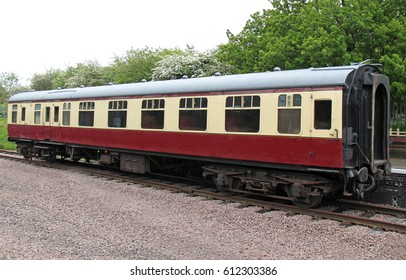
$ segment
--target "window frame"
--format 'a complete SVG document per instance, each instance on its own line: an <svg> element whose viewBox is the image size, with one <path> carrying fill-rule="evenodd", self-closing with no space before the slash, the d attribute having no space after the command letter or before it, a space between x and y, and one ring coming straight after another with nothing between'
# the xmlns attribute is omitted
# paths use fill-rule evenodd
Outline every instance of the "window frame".
<svg viewBox="0 0 406 280"><path fill-rule="evenodd" d="M277 119L277 131L279 134L294 135L298 135L302 133L302 115L303 95L298 93L282 93L278 96Z"/></svg>
<svg viewBox="0 0 406 280"><path fill-rule="evenodd" d="M34 124L41 124L41 113L42 105L40 104L35 104L34 107Z"/></svg>
<svg viewBox="0 0 406 280"><path fill-rule="evenodd" d="M21 107L21 122L25 122L26 120L26 107Z"/></svg>
<svg viewBox="0 0 406 280"><path fill-rule="evenodd" d="M50 106L46 106L45 109L45 115L44 122L49 123L51 118L51 108Z"/></svg>
<svg viewBox="0 0 406 280"><path fill-rule="evenodd" d="M93 127L94 125L95 102L91 101L84 101L79 103L78 118L78 126L83 127Z"/></svg>
<svg viewBox="0 0 406 280"><path fill-rule="evenodd" d="M126 128L127 126L127 115L128 101L126 100L110 100L108 104L108 115L107 124L109 128ZM119 120L119 123L117 123L117 120Z"/></svg>
<svg viewBox="0 0 406 280"><path fill-rule="evenodd" d="M234 95L232 96L227 96L225 103L225 119L224 128L226 132L239 133L259 133L261 125L261 95Z"/></svg>
<svg viewBox="0 0 406 280"><path fill-rule="evenodd" d="M161 99L143 99L141 106L141 129L156 129L160 130L164 129L165 121L165 99L159 98Z"/></svg>
<svg viewBox="0 0 406 280"><path fill-rule="evenodd" d="M17 123L18 119L18 106L17 104L13 104L12 107L11 113L12 111L11 118L11 123Z"/></svg>
<svg viewBox="0 0 406 280"><path fill-rule="evenodd" d="M59 123L59 121L60 107L58 106L54 106L53 110L54 112L53 111L54 115L53 122L55 123Z"/></svg>
<svg viewBox="0 0 406 280"><path fill-rule="evenodd" d="M333 102L332 100L327 98L323 99L318 98L314 100L314 113L313 111L314 116L313 123L313 127L315 130L322 131L328 131L332 129L333 125ZM319 104L322 102L328 102L329 104L329 119L328 121L326 117L327 115L322 113L327 112L326 108L319 108L319 110L317 110L317 104ZM329 124L329 127L325 126L320 126L315 124Z"/></svg>
<svg viewBox="0 0 406 280"><path fill-rule="evenodd" d="M64 102L62 108L62 125L65 126L70 126L70 122L71 118L70 119L71 111L71 102Z"/></svg>
<svg viewBox="0 0 406 280"><path fill-rule="evenodd" d="M207 131L208 119L208 103L209 101L207 97L184 97L179 100L179 109L178 118L179 116L178 125L178 129L182 131Z"/></svg>

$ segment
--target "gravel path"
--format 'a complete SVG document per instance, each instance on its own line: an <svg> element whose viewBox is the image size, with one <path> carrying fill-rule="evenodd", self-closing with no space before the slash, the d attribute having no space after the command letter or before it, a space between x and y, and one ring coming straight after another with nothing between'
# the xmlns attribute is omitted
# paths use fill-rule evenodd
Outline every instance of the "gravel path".
<svg viewBox="0 0 406 280"><path fill-rule="evenodd" d="M288 217L285 212L275 211L262 214L256 212L258 208L238 208L238 204L209 200L199 197L191 197L181 194L97 178L82 174L44 168L0 159L0 259L268 259L406 259L406 235L390 232L378 232L362 226L343 227L338 222L327 220L314 220L308 216L298 215Z"/></svg>

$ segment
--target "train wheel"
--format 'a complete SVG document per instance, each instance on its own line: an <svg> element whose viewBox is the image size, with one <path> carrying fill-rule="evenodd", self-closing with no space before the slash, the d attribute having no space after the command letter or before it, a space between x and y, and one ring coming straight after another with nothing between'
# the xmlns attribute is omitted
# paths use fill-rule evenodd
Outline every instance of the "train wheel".
<svg viewBox="0 0 406 280"><path fill-rule="evenodd" d="M46 160L51 163L54 163L56 159L56 151L54 150L50 150L49 153L49 155Z"/></svg>
<svg viewBox="0 0 406 280"><path fill-rule="evenodd" d="M288 195L288 197L292 198L292 200L293 204L301 208L310 208L315 207L320 204L324 197L323 189L313 188L310 186L305 186L299 183L295 183L295 184L288 186L285 187L285 190Z"/></svg>
<svg viewBox="0 0 406 280"><path fill-rule="evenodd" d="M241 182L239 179L235 178L230 178L230 179L226 181L228 182L231 180L231 185L227 184L226 185L219 183L218 179L216 182L215 181L217 189L222 193L228 196L232 196L237 194L239 189L241 189Z"/></svg>
<svg viewBox="0 0 406 280"><path fill-rule="evenodd" d="M32 154L30 154L28 148L21 148L19 151L22 156L23 156L25 160L32 160Z"/></svg>
<svg viewBox="0 0 406 280"><path fill-rule="evenodd" d="M292 202L293 202L294 205L299 207L302 208L311 208L315 207L319 205L323 199L324 195L321 193L320 195L316 196L310 196L303 198L299 198L295 197Z"/></svg>

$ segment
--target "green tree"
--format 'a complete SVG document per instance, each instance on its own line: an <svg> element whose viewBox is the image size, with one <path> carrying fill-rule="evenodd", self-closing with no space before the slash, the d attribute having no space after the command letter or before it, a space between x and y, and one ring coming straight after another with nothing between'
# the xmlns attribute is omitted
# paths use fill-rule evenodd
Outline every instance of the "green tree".
<svg viewBox="0 0 406 280"><path fill-rule="evenodd" d="M220 46L219 59L233 65L238 73L272 70L276 66L286 69L341 65L370 59L374 62L384 63L384 71L392 80L392 92L396 102L401 102L405 95L406 77L403 73L405 68L406 38L404 0L275 0L271 1L274 8L252 15L241 32L235 35L228 31L228 43Z"/></svg>
<svg viewBox="0 0 406 280"><path fill-rule="evenodd" d="M390 55L384 55L381 60L385 66L385 71L390 78L391 82L391 87L392 99L394 103L402 107L406 107L406 61L404 55L403 57L398 54L394 54ZM406 115L405 117L405 123L406 121Z"/></svg>
<svg viewBox="0 0 406 280"><path fill-rule="evenodd" d="M32 78L31 79L31 88L36 91L46 90L50 90L55 89L59 87L61 88L65 87L65 71L59 70L61 69L49 69L51 70L47 70L45 74L38 73L34 74Z"/></svg>
<svg viewBox="0 0 406 280"><path fill-rule="evenodd" d="M152 76L153 70L156 66L156 63L161 60L164 56L169 54L178 52L178 50L154 49L146 47L142 49L132 49L126 52L125 56L115 56L114 61L107 69L107 74L111 82L119 84L139 82L143 80L150 80Z"/></svg>
<svg viewBox="0 0 406 280"><path fill-rule="evenodd" d="M12 72L2 72L4 73L0 73L0 103L3 103L7 101L10 96L16 93L16 89L20 87L18 75Z"/></svg>
<svg viewBox="0 0 406 280"><path fill-rule="evenodd" d="M8 94L4 87L0 85L0 104L4 103L7 99Z"/></svg>
<svg viewBox="0 0 406 280"><path fill-rule="evenodd" d="M226 33L229 40L228 44L221 45L217 54L217 58L221 61L226 63L232 66L235 73L243 73L260 71L264 71L259 65L259 59L261 51L265 50L268 44L267 40L263 40L261 37L266 34L266 30L270 31L267 26L271 17L272 10L264 10L262 14L258 12L252 15L241 32L235 36L229 29Z"/></svg>
<svg viewBox="0 0 406 280"><path fill-rule="evenodd" d="M53 85L53 83L52 76L51 76L47 74L41 74L35 73L31 79L31 88L36 91L47 90L51 90Z"/></svg>
<svg viewBox="0 0 406 280"><path fill-rule="evenodd" d="M83 86L96 86L108 84L110 82L117 84L136 82L140 82L144 79L151 79L152 74L157 62L165 56L183 52L178 49L171 50L169 49L157 49L145 48L137 50L131 49L122 57L118 56L115 57L113 63L106 67L101 66L97 61L87 61L74 66L70 66L63 70L57 69L52 69L48 70L44 73L35 73L31 80L31 88L37 91L44 90L50 90L58 88L71 88Z"/></svg>

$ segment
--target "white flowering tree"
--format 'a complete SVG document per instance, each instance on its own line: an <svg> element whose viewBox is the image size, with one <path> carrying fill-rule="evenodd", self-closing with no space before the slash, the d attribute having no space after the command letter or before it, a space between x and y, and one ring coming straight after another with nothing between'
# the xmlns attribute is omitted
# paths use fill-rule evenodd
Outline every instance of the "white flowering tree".
<svg viewBox="0 0 406 280"><path fill-rule="evenodd" d="M191 78L211 76L218 72L225 75L231 72L231 66L221 63L216 57L216 51L199 52L189 49L183 53L179 54L168 55L156 64L157 66L153 69L152 80L164 80L179 79L185 76Z"/></svg>
<svg viewBox="0 0 406 280"><path fill-rule="evenodd" d="M97 61L88 61L84 63L79 63L74 67L68 67L65 73L65 83L64 88L72 88L82 86L98 86L107 84L109 81L105 73L105 68L100 65Z"/></svg>
<svg viewBox="0 0 406 280"><path fill-rule="evenodd" d="M12 72L2 72L4 73L0 73L0 104L7 102L7 99L14 94L18 92L27 91L29 91L29 88L20 84L20 79L18 75Z"/></svg>

